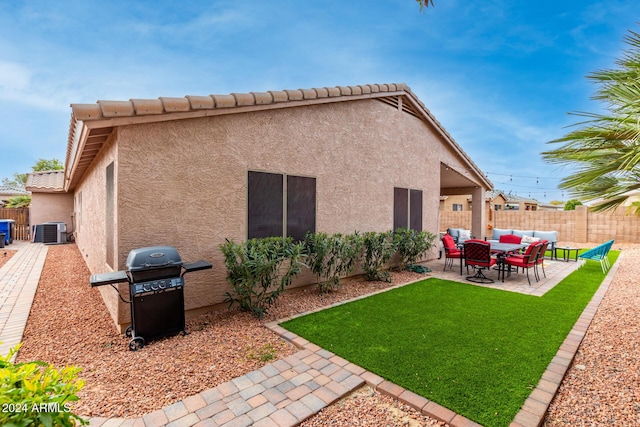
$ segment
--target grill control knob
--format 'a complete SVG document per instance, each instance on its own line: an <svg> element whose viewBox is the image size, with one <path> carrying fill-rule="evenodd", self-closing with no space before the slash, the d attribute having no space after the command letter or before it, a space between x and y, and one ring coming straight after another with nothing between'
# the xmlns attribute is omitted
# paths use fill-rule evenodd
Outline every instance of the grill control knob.
<svg viewBox="0 0 640 427"><path fill-rule="evenodd" d="M161 281L159 284L159 288L161 289L165 289L166 288L166 284L165 281Z"/></svg>
<svg viewBox="0 0 640 427"><path fill-rule="evenodd" d="M146 282L143 286L143 290L145 291L149 291L150 289L150 285L147 283Z"/></svg>
<svg viewBox="0 0 640 427"><path fill-rule="evenodd" d="M156 282L152 282L151 285L151 289L154 290L158 290L158 283Z"/></svg>

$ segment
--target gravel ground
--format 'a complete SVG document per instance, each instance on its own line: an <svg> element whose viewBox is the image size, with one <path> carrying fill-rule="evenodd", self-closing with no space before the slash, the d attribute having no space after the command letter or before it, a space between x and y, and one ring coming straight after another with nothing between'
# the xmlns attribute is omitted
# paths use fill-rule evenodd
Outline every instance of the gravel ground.
<svg viewBox="0 0 640 427"><path fill-rule="evenodd" d="M24 343L16 361L43 360L58 366L72 364L82 368L81 377L86 380L86 385L79 395L80 399L74 406L74 411L84 416L121 417L138 417L256 369L274 360L295 353L297 349L283 341L251 315L234 310L227 310L200 316L187 321L188 336L179 335L156 341L137 352L128 351L128 339L117 332L97 289L92 289L88 284L90 274L75 244L50 246L25 332ZM300 291L283 296L264 321L269 321L387 287L388 283L376 282L351 281L337 292L321 296L314 290ZM394 273L394 283L416 279L421 275L408 273Z"/></svg>
<svg viewBox="0 0 640 427"><path fill-rule="evenodd" d="M15 250L1 249L0 250L0 267L1 267L9 261L9 260L16 252Z"/></svg>
<svg viewBox="0 0 640 427"><path fill-rule="evenodd" d="M640 426L640 317L640 289L637 278L640 277L640 246L628 246L623 249L619 262L618 270L604 299L601 303L594 319L558 392L549 409L544 426Z"/></svg>
<svg viewBox="0 0 640 427"><path fill-rule="evenodd" d="M81 376L88 382L73 410L85 416L126 417L140 416L260 367L272 360L294 353L296 349L283 342L252 316L234 310L212 313L186 321L189 334L156 341L139 352L130 352L126 347L128 339L116 332L98 291L88 286L89 272L74 244L50 247L25 333L24 344L17 361L40 359L57 365L74 364L83 368ZM640 326L637 314L640 307L640 290L633 280L640 274L640 264L632 262L640 255L640 246L625 247L618 272L549 411L545 426L640 425ZM302 426L446 426L364 386L305 422ZM264 321L274 320L387 287L386 283L354 280L347 283L337 292L322 296L313 290L292 292L282 297ZM415 273L404 272L393 274L394 285L423 277Z"/></svg>
<svg viewBox="0 0 640 427"><path fill-rule="evenodd" d="M376 392L369 387L365 386L323 410L316 415L300 424L301 427L340 426L386 427L399 426L415 427L430 426L447 426L447 424L422 415L411 407L401 404L397 401Z"/></svg>

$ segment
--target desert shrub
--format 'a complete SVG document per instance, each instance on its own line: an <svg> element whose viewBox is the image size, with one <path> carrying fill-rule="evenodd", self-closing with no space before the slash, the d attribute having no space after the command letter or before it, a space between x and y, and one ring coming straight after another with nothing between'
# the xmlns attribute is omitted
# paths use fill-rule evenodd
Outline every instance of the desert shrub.
<svg viewBox="0 0 640 427"><path fill-rule="evenodd" d="M220 247L225 259L228 280L234 292L227 292L225 301L231 306L236 302L241 310L251 312L261 318L267 313L268 309L286 289L300 272L303 265L302 260L304 245L300 243L294 243L291 238L271 237L272 238L251 239L243 243L237 244L232 241L227 240Z"/></svg>
<svg viewBox="0 0 640 427"><path fill-rule="evenodd" d="M316 275L320 292L323 293L335 290L340 286L340 277L347 275L352 272L359 257L362 245L362 239L357 231L351 234L345 235L337 233L330 236L326 233L308 233L305 239L305 243L307 258L306 263L312 272Z"/></svg>
<svg viewBox="0 0 640 427"><path fill-rule="evenodd" d="M78 400L76 393L81 390L84 385L84 380L78 379L79 368L72 366L57 369L52 365L39 361L13 363L12 359L22 344L10 349L8 356L0 355L0 425L20 427L59 426L70 427L89 423L71 412L70 403Z"/></svg>
<svg viewBox="0 0 640 427"><path fill-rule="evenodd" d="M388 263L395 253L397 249L393 239L393 233L390 231L386 232L367 232L363 234L363 248L362 267L365 278L370 281L374 281L378 280L382 281L391 282L391 274L387 271L383 271L384 266Z"/></svg>
<svg viewBox="0 0 640 427"><path fill-rule="evenodd" d="M393 234L393 240L398 252L400 259L399 269L403 269L410 265L415 264L422 256L427 251L432 247L436 237L433 233L422 231L418 231L406 228L397 228Z"/></svg>

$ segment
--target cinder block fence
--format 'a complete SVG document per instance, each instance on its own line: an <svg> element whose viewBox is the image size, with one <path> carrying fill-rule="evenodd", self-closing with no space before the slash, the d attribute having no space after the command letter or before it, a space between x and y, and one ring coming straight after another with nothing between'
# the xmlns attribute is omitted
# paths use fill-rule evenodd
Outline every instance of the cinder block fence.
<svg viewBox="0 0 640 427"><path fill-rule="evenodd" d="M598 213L590 212L586 206L578 206L575 211L493 211L486 215L487 223L494 228L549 231L554 230L558 232L558 242L597 243L615 239L616 243L640 243L640 217L633 215L626 215L626 210L622 208L610 213ZM445 231L449 227L471 229L471 211L440 211L440 231ZM483 238L492 234L492 230L488 226L485 230L485 235L475 237Z"/></svg>

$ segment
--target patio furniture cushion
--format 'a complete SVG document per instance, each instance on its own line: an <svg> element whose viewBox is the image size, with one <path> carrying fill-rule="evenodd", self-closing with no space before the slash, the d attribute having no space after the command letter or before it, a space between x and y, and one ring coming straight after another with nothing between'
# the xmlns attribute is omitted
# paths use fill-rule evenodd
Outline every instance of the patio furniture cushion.
<svg viewBox="0 0 640 427"><path fill-rule="evenodd" d="M511 229L500 229L494 228L493 231L493 235L491 240L494 240L499 241L501 235L513 234Z"/></svg>
<svg viewBox="0 0 640 427"><path fill-rule="evenodd" d="M457 248L452 236L445 234L442 239L445 250L448 257L452 256L452 255L457 253L457 255L459 255L461 251Z"/></svg>
<svg viewBox="0 0 640 427"><path fill-rule="evenodd" d="M522 237L526 235L530 236L534 236L534 230L520 230L514 229L512 234L516 235L517 236Z"/></svg>
<svg viewBox="0 0 640 427"><path fill-rule="evenodd" d="M554 244L557 243L557 231L536 231L538 230L534 231L533 236L536 237L540 238L540 240L548 240L549 242Z"/></svg>
<svg viewBox="0 0 640 427"><path fill-rule="evenodd" d="M523 255L519 255L507 256L505 259L505 263L510 266L526 269L528 283L531 285L528 270L529 272L529 268L535 268L539 251L542 245L542 244L537 242L529 245ZM536 280L538 280L537 273L536 275Z"/></svg>
<svg viewBox="0 0 640 427"><path fill-rule="evenodd" d="M458 228L448 228L447 230L447 234L451 236L454 240L455 241L457 241L459 234L460 229Z"/></svg>
<svg viewBox="0 0 640 427"><path fill-rule="evenodd" d="M500 243L519 244L521 243L521 237L513 234L505 234L500 236L499 241Z"/></svg>
<svg viewBox="0 0 640 427"><path fill-rule="evenodd" d="M453 259L460 259L462 256L462 252L456 245L453 239L449 234L445 234L442 238L443 245L445 252L445 263L444 267L445 271L448 265L451 269L453 266Z"/></svg>
<svg viewBox="0 0 640 427"><path fill-rule="evenodd" d="M540 241L541 240L539 237L535 237L528 235L523 235L521 241L521 243L525 243L529 244Z"/></svg>

